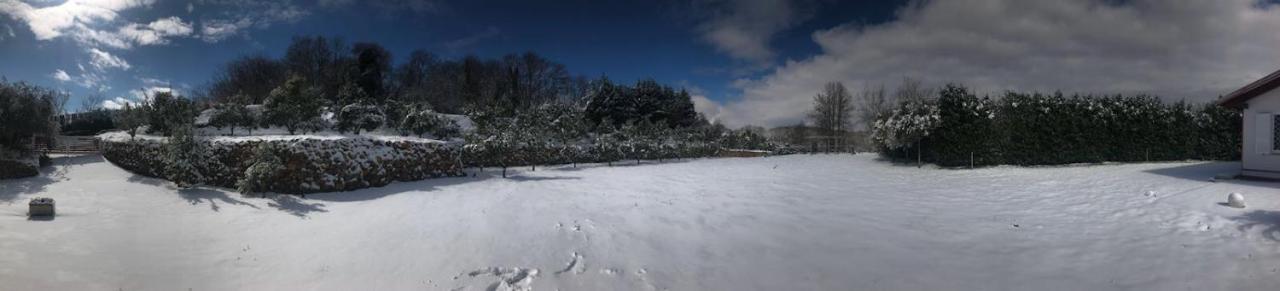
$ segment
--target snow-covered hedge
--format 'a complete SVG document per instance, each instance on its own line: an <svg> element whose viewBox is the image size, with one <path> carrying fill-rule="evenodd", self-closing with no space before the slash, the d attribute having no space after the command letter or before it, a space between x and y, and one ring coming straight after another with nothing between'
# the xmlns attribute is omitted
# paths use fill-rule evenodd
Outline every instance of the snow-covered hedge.
<svg viewBox="0 0 1280 291"><path fill-rule="evenodd" d="M265 184L258 190L290 194L342 191L381 186L397 181L410 181L443 176L458 176L463 174L459 146L429 139L373 136L305 136L292 136L199 137L198 141L207 159L196 165L204 179L204 184L235 189L238 181L244 178L246 170L255 160L255 151L261 143L270 143L282 165L279 170L269 174ZM165 178L165 148L166 138L140 135L134 139L121 132L112 132L99 135L101 150L106 159L127 170L146 176Z"/></svg>
<svg viewBox="0 0 1280 291"><path fill-rule="evenodd" d="M1211 104L1165 103L1158 98L1147 96L1072 96L1008 92L1001 99L979 98L959 85L948 85L940 91L937 99L922 103L902 102L898 108L877 120L873 128L873 136L883 154L915 160L918 154L923 161L945 166L990 165L998 164L1043 165L1113 161L1118 162L1184 160L1239 160L1241 139L1241 120L1240 111Z"/></svg>

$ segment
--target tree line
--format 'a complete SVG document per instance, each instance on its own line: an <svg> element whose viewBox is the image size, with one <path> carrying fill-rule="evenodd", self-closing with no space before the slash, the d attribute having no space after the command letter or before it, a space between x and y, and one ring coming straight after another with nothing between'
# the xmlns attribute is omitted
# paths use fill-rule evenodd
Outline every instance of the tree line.
<svg viewBox="0 0 1280 291"><path fill-rule="evenodd" d="M772 146L757 132L727 129L695 112L689 92L643 78L632 85L616 83L603 76L595 80L571 76L564 66L531 53L488 59L470 56L457 60L441 59L426 51L414 51L404 63L395 64L390 53L375 43L359 43L349 46L337 39L320 37L297 37L279 60L261 56L246 56L228 62L205 88L195 93L192 99L161 91L142 103L127 105L116 114L115 125L133 135L142 132L170 136L174 148L193 153L195 118L202 112L209 116L207 126L251 131L262 128L281 128L292 134L331 130L356 134L375 131L462 141L468 165L506 167L520 165L654 159L712 156L721 148L765 149ZM467 115L475 127L471 132L461 132L456 115ZM187 173L171 175L185 180L196 176ZM189 154L174 154L174 158L190 159ZM179 165L190 163L176 160L168 163Z"/></svg>
<svg viewBox="0 0 1280 291"><path fill-rule="evenodd" d="M877 113L872 128L872 136L881 153L891 157L948 166L975 166L1005 164L1028 165L1047 165L1076 163L1158 161L1195 159L1202 160L1239 160L1241 148L1241 116L1239 111L1210 103L1196 104L1183 101L1167 103L1148 95L1077 95L1007 92L998 98L979 97L961 84L948 84L927 98L900 100L892 109Z"/></svg>

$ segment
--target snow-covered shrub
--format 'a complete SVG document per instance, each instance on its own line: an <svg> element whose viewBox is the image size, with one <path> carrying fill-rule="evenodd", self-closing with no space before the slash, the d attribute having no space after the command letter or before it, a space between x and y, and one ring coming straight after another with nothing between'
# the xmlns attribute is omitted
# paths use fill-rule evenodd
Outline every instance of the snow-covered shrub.
<svg viewBox="0 0 1280 291"><path fill-rule="evenodd" d="M251 133L253 128L257 127L260 124L259 117L250 110L246 105L240 103L232 102L228 103L220 104L214 109L209 121L209 125L219 129L226 127L230 129L231 136L235 134L235 127L243 127Z"/></svg>
<svg viewBox="0 0 1280 291"><path fill-rule="evenodd" d="M997 145L997 135L992 134L994 119L993 106L989 99L976 97L965 88L954 84L949 84L940 90L937 103L939 122L926 142L928 156L923 158L943 166L964 166L972 162L978 165L990 164L997 161L997 154L992 152Z"/></svg>
<svg viewBox="0 0 1280 291"><path fill-rule="evenodd" d="M275 177L283 167L283 161L276 155L277 149L273 144L264 142L257 145L254 151L253 157L247 168L244 172L244 176L236 182L237 190L243 194L248 194L260 192L268 189L269 181Z"/></svg>
<svg viewBox="0 0 1280 291"><path fill-rule="evenodd" d="M362 131L373 131L382 125L385 120L385 116L379 106L368 104L364 104L356 103L343 106L337 114L337 131L342 132L350 131L358 135Z"/></svg>
<svg viewBox="0 0 1280 291"><path fill-rule="evenodd" d="M197 141L190 125L182 125L172 128L171 136L166 144L164 157L165 169L165 177L180 187L185 188L200 184L204 181L201 164L205 162L206 156L204 146Z"/></svg>
<svg viewBox="0 0 1280 291"><path fill-rule="evenodd" d="M899 107L884 118L875 122L872 127L872 138L875 143L886 149L894 150L902 149L913 145L931 133L940 122L939 112L936 105L926 100L914 100L901 103Z"/></svg>
<svg viewBox="0 0 1280 291"><path fill-rule="evenodd" d="M324 100L317 96L316 92L313 88L307 87L306 81L302 77L294 76L279 87L273 90L264 105L264 122L269 125L283 126L291 135L301 130L314 130L321 124L320 119L321 112L324 106Z"/></svg>
<svg viewBox="0 0 1280 291"><path fill-rule="evenodd" d="M196 116L196 111L194 106L190 100L175 95L170 92L159 92L154 94L146 104L147 108L147 132L153 134L159 134L167 136L174 134L177 128L188 125L193 124Z"/></svg>
<svg viewBox="0 0 1280 291"><path fill-rule="evenodd" d="M148 119L147 114L147 108L144 106L134 106L130 103L126 103L122 109L116 112L114 124L117 128L126 131L131 137L135 137L140 127L144 125Z"/></svg>
<svg viewBox="0 0 1280 291"><path fill-rule="evenodd" d="M895 156L916 152L925 161L947 166L1009 164L1034 165L1113 161L1150 161L1196 159L1217 160L1238 158L1240 153L1240 111L1210 104L1194 105L1185 102L1165 103L1152 96L1092 96L1007 92L999 101L976 97L959 85L949 85L941 91L937 102L903 102L892 113L877 120L873 126L872 137L885 155Z"/></svg>
<svg viewBox="0 0 1280 291"><path fill-rule="evenodd" d="M461 130L457 123L452 120L446 118L430 109L430 106L423 105L408 107L404 108L404 115L399 123L398 128L402 133L411 133L420 137L425 134L429 134L438 139L449 139L461 136Z"/></svg>

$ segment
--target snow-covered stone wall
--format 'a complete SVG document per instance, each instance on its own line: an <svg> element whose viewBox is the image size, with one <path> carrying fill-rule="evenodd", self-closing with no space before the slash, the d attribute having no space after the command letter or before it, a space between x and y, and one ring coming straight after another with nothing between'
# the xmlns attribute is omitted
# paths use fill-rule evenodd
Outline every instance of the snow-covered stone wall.
<svg viewBox="0 0 1280 291"><path fill-rule="evenodd" d="M265 191L295 194L321 192L345 191L386 185L394 181L410 181L436 177L463 175L459 145L428 139L372 136L247 136L243 137L202 137L198 139L209 158L196 166L205 178L204 184L232 188L245 175L245 171L254 161L255 149L262 143L270 143L275 149L275 155L282 161L281 170L274 173L265 186ZM119 131L100 135L102 153L107 160L129 171L146 176L164 178L164 137L140 136L133 138Z"/></svg>

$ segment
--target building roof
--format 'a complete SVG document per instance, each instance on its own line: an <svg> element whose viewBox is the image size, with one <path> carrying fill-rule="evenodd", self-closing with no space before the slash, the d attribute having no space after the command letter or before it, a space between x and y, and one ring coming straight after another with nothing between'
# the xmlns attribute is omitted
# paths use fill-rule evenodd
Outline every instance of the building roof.
<svg viewBox="0 0 1280 291"><path fill-rule="evenodd" d="M1217 102L1220 106L1237 107L1242 105L1249 100L1274 89L1280 86L1280 71L1276 71L1241 88L1240 88L1221 98Z"/></svg>

